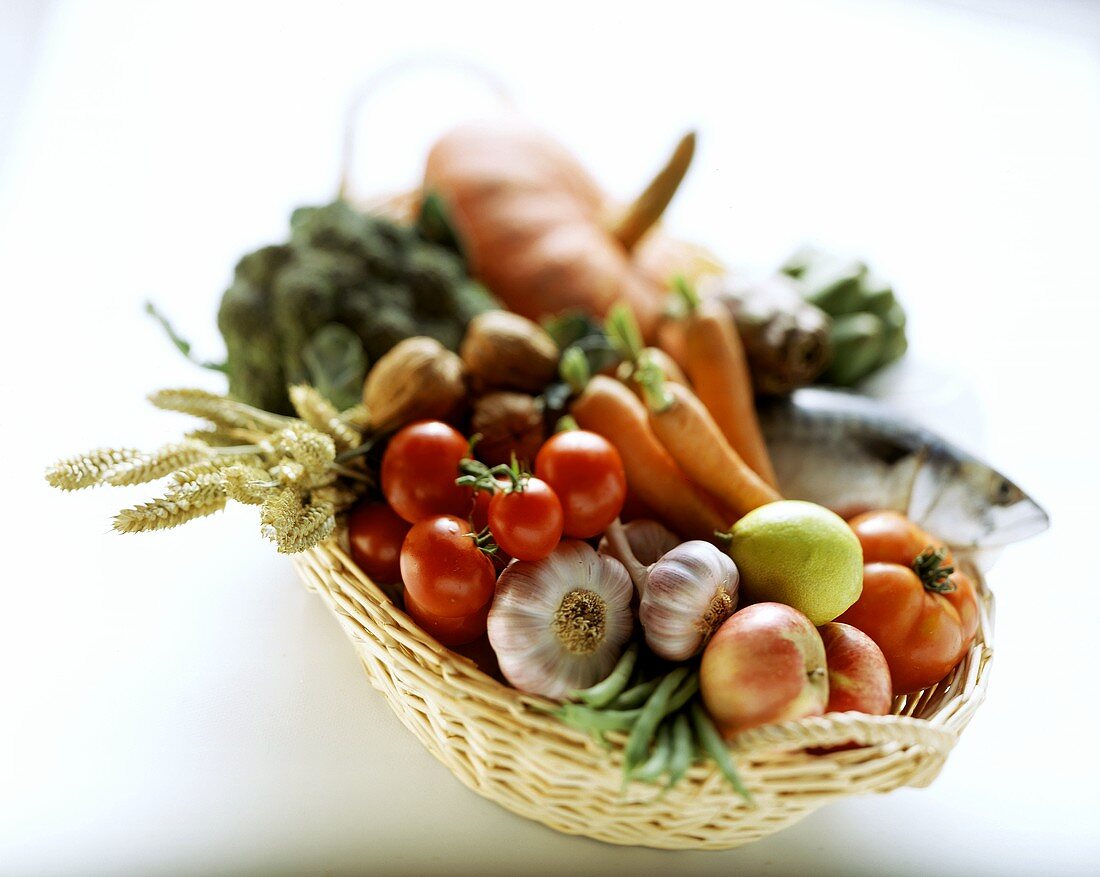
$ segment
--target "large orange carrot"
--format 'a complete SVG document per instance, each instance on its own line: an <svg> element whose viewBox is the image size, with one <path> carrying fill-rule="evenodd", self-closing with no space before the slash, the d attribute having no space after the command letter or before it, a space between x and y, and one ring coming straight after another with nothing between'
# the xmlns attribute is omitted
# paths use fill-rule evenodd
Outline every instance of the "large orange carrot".
<svg viewBox="0 0 1100 877"><path fill-rule="evenodd" d="M684 368L698 397L704 404L732 448L769 485L776 487L778 483L758 421L751 375L741 339L731 313L717 302L699 299L694 290L681 280L676 286L686 308L680 333L673 324L665 329L661 337L676 353L670 352Z"/></svg>
<svg viewBox="0 0 1100 877"><path fill-rule="evenodd" d="M696 394L706 407L732 447L757 474L772 487L777 486L777 479L758 421L750 372L742 342L730 313L718 303L703 302L688 323L685 351L688 371Z"/></svg>
<svg viewBox="0 0 1100 877"><path fill-rule="evenodd" d="M598 433L614 444L622 459L630 491L655 512L674 531L687 538L712 539L715 531L728 529L732 522L725 519L712 502L681 470L650 428L645 406L629 389L611 377L597 376L592 378L572 406L572 416L582 428Z"/></svg>
<svg viewBox="0 0 1100 877"><path fill-rule="evenodd" d="M724 506L741 515L767 503L781 499L779 493L756 474L730 445L706 407L690 389L674 383L666 382L656 373L642 376L651 429L681 469L696 485L704 488Z"/></svg>

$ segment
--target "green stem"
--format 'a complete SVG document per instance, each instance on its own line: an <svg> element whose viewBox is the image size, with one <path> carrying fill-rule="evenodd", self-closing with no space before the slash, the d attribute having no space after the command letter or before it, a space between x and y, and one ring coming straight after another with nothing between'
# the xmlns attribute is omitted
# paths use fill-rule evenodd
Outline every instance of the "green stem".
<svg viewBox="0 0 1100 877"><path fill-rule="evenodd" d="M926 589L938 593L947 593L955 590L956 586L950 577L954 571L954 567L945 563L947 552L944 548L936 549L929 545L913 560L912 567Z"/></svg>
<svg viewBox="0 0 1100 877"><path fill-rule="evenodd" d="M499 550L488 527L486 527L479 532L471 532L465 535L473 540L476 547L484 554L491 557L496 554Z"/></svg>
<svg viewBox="0 0 1100 877"><path fill-rule="evenodd" d="M574 417L570 415L563 415L558 421L555 428L555 433L575 431L580 428Z"/></svg>
<svg viewBox="0 0 1100 877"><path fill-rule="evenodd" d="M591 377L591 372L586 358L582 350L575 345L571 345L563 352L559 365L559 374L563 381L569 386L573 393L578 395L583 392Z"/></svg>
<svg viewBox="0 0 1100 877"><path fill-rule="evenodd" d="M675 275L672 280L673 291L677 299L677 303L685 315L693 314L699 307L701 300L696 290L687 280L683 275Z"/></svg>
<svg viewBox="0 0 1100 877"><path fill-rule="evenodd" d="M491 494L503 489L498 479L507 478L511 483L503 488L510 492L522 493L531 474L521 469L513 453L511 464L500 464L491 468L482 462L471 458L466 458L459 462L459 474L455 484L471 487L476 491L483 491Z"/></svg>
<svg viewBox="0 0 1100 877"><path fill-rule="evenodd" d="M376 432L361 445L338 454L335 459L337 463L344 463L359 456L363 456L367 454L383 439L387 437L388 433L382 432Z"/></svg>
<svg viewBox="0 0 1100 877"><path fill-rule="evenodd" d="M203 360L193 354L191 343L178 334L167 318L159 311L150 300L145 306L146 313L158 322L176 348L191 362L205 369L227 373L227 362L220 363Z"/></svg>
<svg viewBox="0 0 1100 877"><path fill-rule="evenodd" d="M636 362L644 346L639 326L629 306L620 302L612 307L607 315L605 323L605 333L617 353L625 360L629 362Z"/></svg>
<svg viewBox="0 0 1100 877"><path fill-rule="evenodd" d="M658 367L653 363L647 363L635 370L633 377L642 389L644 399L648 408L655 413L659 413L668 409L676 401L667 389L664 376Z"/></svg>

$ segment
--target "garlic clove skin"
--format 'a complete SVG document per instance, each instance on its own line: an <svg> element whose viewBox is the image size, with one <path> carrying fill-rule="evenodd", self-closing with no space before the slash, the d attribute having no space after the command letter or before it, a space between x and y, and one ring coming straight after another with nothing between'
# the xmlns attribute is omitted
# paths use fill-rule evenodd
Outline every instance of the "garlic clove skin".
<svg viewBox="0 0 1100 877"><path fill-rule="evenodd" d="M659 523L648 520L636 520L625 525L617 518L608 528L599 545L599 551L620 561L625 567L633 582L639 597L644 594L651 567L659 558L681 542L676 535Z"/></svg>
<svg viewBox="0 0 1100 877"><path fill-rule="evenodd" d="M633 556L638 562L647 567L652 565L666 553L680 544L680 539L668 528L656 521L648 519L636 519L621 526ZM599 553L608 554L624 563L623 558L618 555L607 534L599 541Z"/></svg>
<svg viewBox="0 0 1100 877"><path fill-rule="evenodd" d="M625 567L615 559L598 553L585 543L566 539L545 559L533 562L514 561L501 574L488 618L488 636L505 679L517 689L563 701L572 691L589 687L609 675L632 632L634 622L630 604L633 588Z"/></svg>
<svg viewBox="0 0 1100 877"><path fill-rule="evenodd" d="M650 568L640 604L639 613L647 644L654 653L667 660L680 661L687 660L701 651L715 631L736 609L739 574L735 564L726 553L707 542L693 540L680 545L665 554Z"/></svg>

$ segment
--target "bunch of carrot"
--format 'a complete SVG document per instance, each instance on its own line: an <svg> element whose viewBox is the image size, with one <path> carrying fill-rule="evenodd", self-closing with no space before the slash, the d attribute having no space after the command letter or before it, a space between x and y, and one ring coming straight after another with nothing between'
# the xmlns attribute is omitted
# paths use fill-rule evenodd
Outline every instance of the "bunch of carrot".
<svg viewBox="0 0 1100 877"><path fill-rule="evenodd" d="M776 477L757 421L751 380L743 347L732 319L725 309L698 298L685 284L679 284L680 314L666 321L658 336L659 347L644 347L630 311L621 305L608 314L607 333L625 360L615 379L600 375L589 380L572 404L572 415L581 427L602 434L618 448L633 495L684 537L709 539L752 509L781 498L776 488Z"/></svg>

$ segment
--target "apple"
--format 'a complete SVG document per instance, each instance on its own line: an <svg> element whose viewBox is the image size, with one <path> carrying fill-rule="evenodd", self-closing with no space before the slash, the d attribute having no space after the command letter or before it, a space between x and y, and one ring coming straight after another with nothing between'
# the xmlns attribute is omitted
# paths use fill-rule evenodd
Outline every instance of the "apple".
<svg viewBox="0 0 1100 877"><path fill-rule="evenodd" d="M828 680L825 648L820 635L810 620L792 606L764 601L741 609L723 623L705 649L700 668L700 688L704 704L719 730L728 738L755 726L824 714L828 698Z"/></svg>
<svg viewBox="0 0 1100 877"><path fill-rule="evenodd" d="M867 634L848 624L831 621L818 629L825 648L829 687L827 712L855 711L875 715L885 715L890 712L893 698L891 679L887 662L881 650Z"/></svg>

